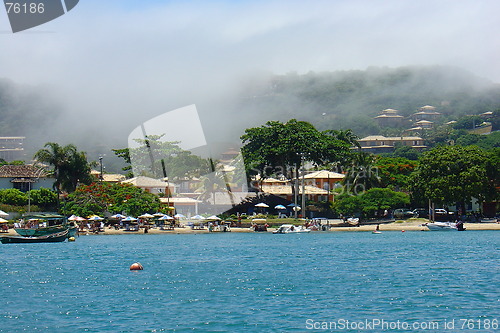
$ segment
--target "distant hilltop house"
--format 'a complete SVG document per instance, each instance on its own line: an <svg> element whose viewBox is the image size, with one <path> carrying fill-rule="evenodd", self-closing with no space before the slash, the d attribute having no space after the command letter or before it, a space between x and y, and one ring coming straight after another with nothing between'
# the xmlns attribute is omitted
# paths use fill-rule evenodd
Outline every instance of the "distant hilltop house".
<svg viewBox="0 0 500 333"><path fill-rule="evenodd" d="M0 188L3 189L15 188L23 192L26 192L30 190L43 188L52 189L55 181L55 179L49 175L45 168L38 167L31 165L5 165L0 167Z"/></svg>
<svg viewBox="0 0 500 333"><path fill-rule="evenodd" d="M388 108L388 109L383 110L378 116L374 118L377 123L380 127L397 127L401 126L403 121L404 117L398 114L398 110Z"/></svg>
<svg viewBox="0 0 500 333"><path fill-rule="evenodd" d="M412 116L413 121L417 122L422 121L434 121L440 117L441 113L435 111L436 108L433 106L428 105L421 107L418 112L414 113Z"/></svg>
<svg viewBox="0 0 500 333"><path fill-rule="evenodd" d="M421 150L428 147L424 145L424 141L421 137L415 136L388 137L380 136L368 136L358 141L362 151L373 153L388 153L393 152L396 146L399 145L411 147L418 150Z"/></svg>
<svg viewBox="0 0 500 333"><path fill-rule="evenodd" d="M0 158L8 162L16 160L23 160L24 150L23 144L24 144L25 137L0 137Z"/></svg>

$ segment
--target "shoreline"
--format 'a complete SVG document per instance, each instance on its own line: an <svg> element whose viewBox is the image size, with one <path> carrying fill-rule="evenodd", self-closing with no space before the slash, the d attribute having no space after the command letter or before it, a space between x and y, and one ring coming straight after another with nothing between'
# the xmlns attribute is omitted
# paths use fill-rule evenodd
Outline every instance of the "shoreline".
<svg viewBox="0 0 500 333"><path fill-rule="evenodd" d="M148 233L144 233L144 229L140 229L139 231L127 231L122 229L118 230L111 228L105 228L104 232L94 233L85 231L78 234L82 236L115 235L142 235L146 234L150 235L167 234L198 234L221 233L220 231L209 232L208 228L200 229L192 229L189 227L182 227L171 230L161 230L158 228L152 228L148 230ZM398 221L379 225L380 232L387 231L399 231L403 232L410 231L431 231L421 224L426 222L421 220L419 221ZM331 227L329 231L316 231L319 232L373 232L377 226L373 224L371 225L362 225L358 227L352 226L353 227L337 226ZM492 223L465 223L466 230L473 231L483 230L494 231L500 231L500 223ZM255 233L251 228L232 227L230 232L243 233ZM0 236L14 236L18 234L13 229L9 229L9 232L0 234ZM270 233L278 228L268 228L268 233Z"/></svg>

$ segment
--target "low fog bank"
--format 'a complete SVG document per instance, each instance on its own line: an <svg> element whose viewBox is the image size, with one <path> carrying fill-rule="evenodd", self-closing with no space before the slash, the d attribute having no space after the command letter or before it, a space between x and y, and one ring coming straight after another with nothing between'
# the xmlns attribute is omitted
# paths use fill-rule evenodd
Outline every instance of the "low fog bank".
<svg viewBox="0 0 500 333"><path fill-rule="evenodd" d="M89 154L89 159L96 160L99 155L106 154L106 161L112 165L117 163L111 149L127 147L127 138L132 130L143 123L161 114L192 104L196 105L207 141L212 147L211 151L217 152L230 146L237 147L240 143L239 138L246 128L263 125L266 121L273 120L286 121L292 118L309 121L322 130L351 128L359 135L367 135L374 131L372 118L382 110L388 108L398 109L402 115L408 116L423 105L435 105L445 116L454 117L488 111L500 107L500 86L459 68L439 66L409 66L396 68L372 68L361 70L278 75L262 72L249 75L227 78L212 86L202 80L196 85L195 80L180 87L161 85L153 87L141 87L133 84L124 90L104 89L96 94L95 89L88 91L72 91L66 87L20 85L8 80L0 80L0 111L3 117L0 122L1 136L26 136L27 160L47 142L72 143ZM188 136L193 129L188 127L183 130ZM169 124L165 124L165 132L169 131Z"/></svg>

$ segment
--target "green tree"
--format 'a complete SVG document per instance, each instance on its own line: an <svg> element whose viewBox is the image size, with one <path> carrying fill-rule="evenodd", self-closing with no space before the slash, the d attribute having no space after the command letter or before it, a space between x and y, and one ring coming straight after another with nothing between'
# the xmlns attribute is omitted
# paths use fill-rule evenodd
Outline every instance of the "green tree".
<svg viewBox="0 0 500 333"><path fill-rule="evenodd" d="M361 201L359 196L355 195L351 195L346 193L343 193L336 197L333 203L333 207L334 211L345 216L352 216L357 214L362 212L362 206Z"/></svg>
<svg viewBox="0 0 500 333"><path fill-rule="evenodd" d="M39 206L45 210L51 210L57 207L57 195L55 192L45 188L42 188L37 190L30 190L28 193L31 203Z"/></svg>
<svg viewBox="0 0 500 333"><path fill-rule="evenodd" d="M116 156L122 158L125 162L127 164L126 166L121 169L126 172L125 177L128 178L133 178L134 176L132 170L130 154L130 152L129 148L124 148L122 149L112 149L112 150Z"/></svg>
<svg viewBox="0 0 500 333"><path fill-rule="evenodd" d="M372 188L361 195L360 199L363 212L368 216L380 216L382 211L392 209L406 205L410 203L410 199L408 194L401 192L393 191L387 188Z"/></svg>
<svg viewBox="0 0 500 333"><path fill-rule="evenodd" d="M89 184L92 180L90 173L90 167L87 161L85 153L79 152L75 146L71 144L65 146L61 146L56 143L50 142L45 144L44 149L37 151L34 157L37 161L48 163L54 167L53 174L55 178L54 188L57 193L68 192L72 192L75 190L78 183Z"/></svg>
<svg viewBox="0 0 500 333"><path fill-rule="evenodd" d="M409 180L410 176L415 169L418 163L412 160L400 157L395 158L387 157L381 157L376 160L375 164L378 169L380 178L380 183L382 187L390 187L397 190L404 190L408 189L409 185Z"/></svg>
<svg viewBox="0 0 500 333"><path fill-rule="evenodd" d="M364 152L357 152L353 157L351 165L348 168L342 183L348 192L353 192L358 193L380 185L381 180L379 175L379 171L375 163L376 156L372 154Z"/></svg>
<svg viewBox="0 0 500 333"><path fill-rule="evenodd" d="M113 149L116 156L123 158L127 165L123 170L128 172L127 177L133 176L132 169L132 162L137 176L141 175L156 178L162 178L166 175L171 180L182 179L188 177L198 177L209 172L208 161L185 150L180 147L178 142L172 142L162 141L163 135L151 135L144 139L135 139L139 147L120 149Z"/></svg>
<svg viewBox="0 0 500 333"><path fill-rule="evenodd" d="M472 116L467 116L460 118L457 122L453 124L453 128L458 130L461 129L468 130L473 129L479 125L483 122L483 119L479 116L476 115Z"/></svg>
<svg viewBox="0 0 500 333"><path fill-rule="evenodd" d="M500 167L494 153L488 153L476 146L463 147L459 146L444 146L435 148L425 153L420 159L419 164L412 176L410 181L413 194L415 199L425 203L426 199L430 200L435 203L446 205L454 205L458 202L464 210L465 203L469 202L474 198L481 202L499 197L495 186L498 182L498 171Z"/></svg>
<svg viewBox="0 0 500 333"><path fill-rule="evenodd" d="M17 189L12 188L10 189L1 189L0 192L0 202L7 205L22 206L27 204L28 198L27 200L27 195L21 191Z"/></svg>
<svg viewBox="0 0 500 333"><path fill-rule="evenodd" d="M337 213L347 216L354 215L360 215L370 217L380 216L381 212L399 207L409 204L410 200L409 195L404 193L395 191L385 188L373 188L356 196L348 193L344 193L336 197L333 207Z"/></svg>
<svg viewBox="0 0 500 333"><path fill-rule="evenodd" d="M350 144L324 132L318 131L314 126L307 122L292 119L287 122L269 121L264 126L246 129L241 139L244 145L242 151L246 167L249 174L260 174L263 179L272 175L285 175L292 179L292 170L296 171L294 176L298 178L298 171L305 162L309 162L318 165L345 160L350 153Z"/></svg>
<svg viewBox="0 0 500 333"><path fill-rule="evenodd" d="M160 204L158 196L144 191L129 184L112 184L101 182L97 182L89 185L79 185L76 190L67 197L62 205L61 212L68 215L74 214L83 216L87 216L95 214L102 215L106 212L115 213L120 213L124 212L129 215L137 216L143 213L148 212L152 213L159 210Z"/></svg>

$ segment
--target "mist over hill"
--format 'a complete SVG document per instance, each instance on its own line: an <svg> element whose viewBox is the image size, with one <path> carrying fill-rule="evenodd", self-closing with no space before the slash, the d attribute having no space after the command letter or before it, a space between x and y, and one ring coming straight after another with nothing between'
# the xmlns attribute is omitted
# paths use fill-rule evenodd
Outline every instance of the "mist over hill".
<svg viewBox="0 0 500 333"><path fill-rule="evenodd" d="M365 70L326 72L310 72L306 74L291 73L284 75L275 75L271 73L260 73L237 79L227 92L222 89L192 100L197 105L208 142L228 142L239 143L239 138L246 128L261 125L270 120L286 121L292 118L312 122L319 130L351 128L358 136L380 134L380 129L372 118L386 108L398 109L401 115L408 116L424 105L434 105L437 111L443 114L442 120L451 120L463 115L476 114L500 109L500 84L493 83L459 68L439 66L409 66L396 68L369 68ZM159 108L168 113L172 108L160 105L152 111L147 105L138 113L128 115L122 110L109 108L86 113L72 114L66 110L70 104L49 87L22 86L6 79L0 79L0 136L26 136L27 159L32 158L32 153L50 141L76 144L79 149L87 151L92 159L102 152L112 156L111 148L126 148L128 133L143 121L158 115ZM102 123L101 118L116 119L113 123ZM169 100L165 97L165 105L170 105ZM196 97L196 86L192 95Z"/></svg>
<svg viewBox="0 0 500 333"><path fill-rule="evenodd" d="M302 75L292 73L285 75L271 75L265 78L259 78L246 84L244 97L241 98L240 108L256 119L265 119L286 120L293 117L311 122L320 129L351 129L360 136L379 133L380 130L372 118L387 108L397 109L402 116L409 116L425 105L435 106L437 111L443 113L443 119L455 119L460 116L496 110L500 108L500 85L478 77L467 71L457 68L439 66L425 67L412 66L396 68L370 68L364 71L359 70L316 73L312 72Z"/></svg>

